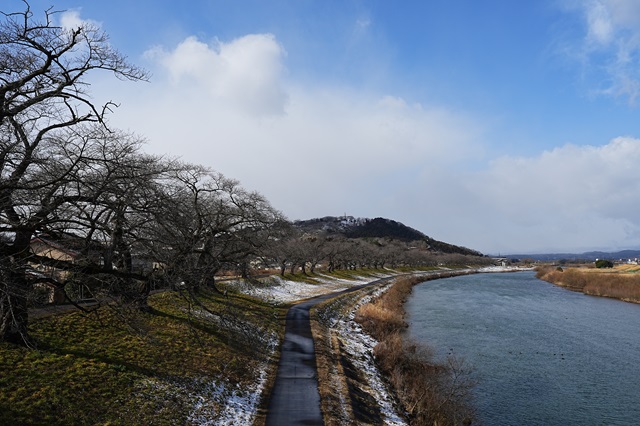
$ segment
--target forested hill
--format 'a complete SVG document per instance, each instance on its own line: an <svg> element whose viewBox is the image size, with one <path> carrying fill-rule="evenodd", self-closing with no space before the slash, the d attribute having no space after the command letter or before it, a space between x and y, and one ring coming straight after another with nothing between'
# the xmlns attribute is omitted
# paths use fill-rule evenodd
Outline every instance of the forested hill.
<svg viewBox="0 0 640 426"><path fill-rule="evenodd" d="M338 217L328 216L326 217L295 221L293 226L305 232L310 232L341 235L347 238L388 238L406 242L417 241L425 242L431 250L444 253L456 253L468 255L483 256L480 252L433 239L419 231L394 220L383 218L355 218L351 216L344 216Z"/></svg>

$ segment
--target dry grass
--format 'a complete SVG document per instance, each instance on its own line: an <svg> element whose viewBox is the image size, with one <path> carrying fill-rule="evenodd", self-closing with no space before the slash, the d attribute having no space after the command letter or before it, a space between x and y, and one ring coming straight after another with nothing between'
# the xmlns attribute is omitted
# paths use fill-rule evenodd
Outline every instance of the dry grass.
<svg viewBox="0 0 640 426"><path fill-rule="evenodd" d="M402 403L412 425L452 425L471 424L475 417L470 401L473 383L469 376L470 372L461 361L451 358L445 363L435 362L431 349L408 340L405 336L404 304L414 285L425 280L424 278L412 277L398 280L386 293L372 303L363 306L357 311L356 320L362 324L363 328L380 342L374 351L379 366L393 387L398 397Z"/></svg>
<svg viewBox="0 0 640 426"><path fill-rule="evenodd" d="M313 308L311 312L312 316L311 324L315 348L320 396L324 423L328 426L337 426L345 424L363 424L357 420L362 417L362 411L374 411L378 408L373 404L364 405L354 400L352 393L359 392L367 385L352 371L345 371L345 366L349 364L345 350L330 323L335 319L346 316L355 308L355 304L363 297L375 288L367 287L361 290L332 299Z"/></svg>
<svg viewBox="0 0 640 426"><path fill-rule="evenodd" d="M640 277L638 265L622 265L616 268L608 269L584 268L568 268L564 270L552 267L539 268L536 276L540 279L575 291L579 291L589 295L607 297L635 303L640 303Z"/></svg>

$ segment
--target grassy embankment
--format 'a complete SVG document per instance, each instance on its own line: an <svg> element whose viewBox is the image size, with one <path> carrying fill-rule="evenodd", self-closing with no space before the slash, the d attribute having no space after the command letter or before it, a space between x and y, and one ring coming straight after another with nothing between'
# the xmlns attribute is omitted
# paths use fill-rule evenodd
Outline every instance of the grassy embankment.
<svg viewBox="0 0 640 426"><path fill-rule="evenodd" d="M30 331L38 345L36 350L0 343L0 424L79 424L187 424L200 418L212 419L232 392L237 395L255 383L261 367L268 363L269 376L263 389L268 389L274 377L277 364L277 352L272 352L267 336L282 337L286 307L278 307L230 292L227 297L212 293L203 293L201 300L209 314L194 301L173 292L165 292L150 296L150 313L104 307L90 314L75 312L44 317L31 322ZM358 375L357 371L350 370L348 361L324 363L319 359L319 370L324 371L329 385L345 383ZM331 273L336 278L351 279L368 275L375 280L380 270ZM297 275L288 277L312 283L322 277ZM360 296L344 296L354 304ZM264 414L264 401L257 419L257 423ZM341 374L337 380L331 369L338 369Z"/></svg>
<svg viewBox="0 0 640 426"><path fill-rule="evenodd" d="M551 266L538 268L536 277L554 284L589 295L613 298L629 302L640 303L640 267L636 265L620 265L613 268L575 267L565 269Z"/></svg>
<svg viewBox="0 0 640 426"><path fill-rule="evenodd" d="M379 342L374 351L377 364L392 387L402 406L399 411L406 414L411 425L455 425L471 423L474 419L470 393L473 383L462 361L452 358L440 362L435 360L430 349L409 340L406 336L407 325L404 319L404 304L414 285L436 277L399 277L384 294L373 301L360 307L357 312L356 319L366 331ZM317 347L320 388L326 425L343 424L346 420L352 422L375 424L380 420L376 404L366 392L366 385L357 371L353 371L340 341L328 328L316 323L314 329ZM327 306L321 307L325 316L327 310L334 311L328 316L345 315L364 294L351 294L329 302ZM364 290L370 293L374 288Z"/></svg>
<svg viewBox="0 0 640 426"><path fill-rule="evenodd" d="M260 367L268 363L273 348L269 347L283 330L283 310L236 294L225 297L212 293L203 295L202 300L209 313L195 303L172 292L163 292L150 297L151 313L104 307L91 314L73 313L50 316L33 321L29 328L37 343L37 351L7 344L0 344L0 424L65 424L187 424L190 419L211 418L230 394L256 383ZM271 359L271 370L275 371L275 365ZM270 342L264 336L274 336Z"/></svg>
<svg viewBox="0 0 640 426"><path fill-rule="evenodd" d="M257 381L260 368L267 363L270 374L264 387L265 392L274 380L278 354L267 340L268 336L283 337L286 306L278 307L228 291L228 298L215 293L203 293L199 299L213 315L207 313L194 301L173 292L158 293L150 297L151 313L105 306L90 314L73 311L32 320L29 329L37 344L36 350L0 343L0 424L42 425L145 424L187 424L197 421L198 417L212 419L230 395L241 393ZM287 274L286 279L315 283L327 275ZM346 279L376 274L368 271L339 271L329 276ZM257 421L263 420L265 407L263 399Z"/></svg>

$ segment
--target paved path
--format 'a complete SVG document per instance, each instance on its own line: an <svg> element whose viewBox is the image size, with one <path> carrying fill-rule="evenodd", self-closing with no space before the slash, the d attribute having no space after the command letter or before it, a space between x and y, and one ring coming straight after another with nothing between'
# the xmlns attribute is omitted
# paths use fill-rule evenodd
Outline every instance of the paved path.
<svg viewBox="0 0 640 426"><path fill-rule="evenodd" d="M271 395L266 422L266 426L305 425L323 425L318 385L314 347L309 318L309 310L316 302L314 298L310 300L294 306L287 311L285 335L275 382Z"/></svg>
<svg viewBox="0 0 640 426"><path fill-rule="evenodd" d="M288 310L286 317L285 335L275 382L271 393L266 420L266 426L313 425L323 425L317 376L315 350L311 330L309 312L311 307L326 300L342 294L354 291L366 286L383 282L394 277L388 277L342 291L317 297L295 305Z"/></svg>

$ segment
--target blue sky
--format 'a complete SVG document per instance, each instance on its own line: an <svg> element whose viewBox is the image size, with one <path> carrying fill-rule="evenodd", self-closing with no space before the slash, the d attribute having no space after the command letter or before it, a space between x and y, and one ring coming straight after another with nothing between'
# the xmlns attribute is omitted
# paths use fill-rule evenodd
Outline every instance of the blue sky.
<svg viewBox="0 0 640 426"><path fill-rule="evenodd" d="M386 217L403 222L435 238L493 254L640 248L640 98L640 2L633 0L455 0L391 2L379 0L301 1L127 1L31 0L31 8L37 13L51 6L67 12L57 17L66 26L85 20L96 22L109 34L113 45L153 75L149 83L122 83L106 75L94 75L92 89L97 101L112 99L122 104L110 119L113 124L146 137L146 149L210 167L263 194L291 220L345 214L361 217ZM21 0L4 0L2 11L23 9Z"/></svg>

